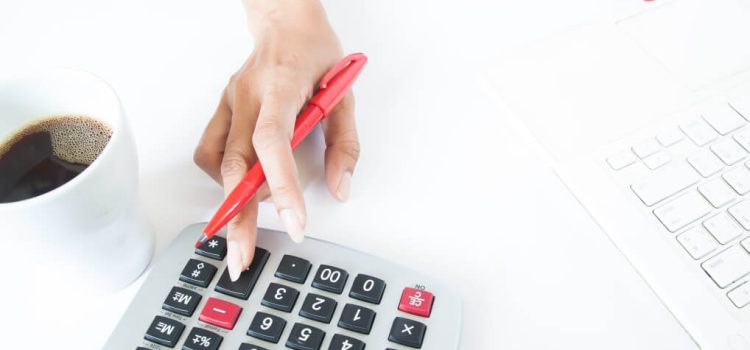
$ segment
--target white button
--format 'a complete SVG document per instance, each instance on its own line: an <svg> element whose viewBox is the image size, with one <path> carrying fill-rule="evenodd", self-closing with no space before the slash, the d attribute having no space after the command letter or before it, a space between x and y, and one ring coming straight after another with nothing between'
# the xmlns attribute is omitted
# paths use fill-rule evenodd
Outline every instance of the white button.
<svg viewBox="0 0 750 350"><path fill-rule="evenodd" d="M699 259L714 250L718 245L714 239L703 229L699 227L694 227L677 236L677 240L690 255L695 259Z"/></svg>
<svg viewBox="0 0 750 350"><path fill-rule="evenodd" d="M730 105L741 115L747 120L750 120L750 98L745 97L747 98L738 99L734 99L736 100L730 102Z"/></svg>
<svg viewBox="0 0 750 350"><path fill-rule="evenodd" d="M700 146L706 145L718 137L717 132L712 128L703 120L694 120L694 121L684 124L680 126L681 130L696 144Z"/></svg>
<svg viewBox="0 0 750 350"><path fill-rule="evenodd" d="M734 221L725 214L722 213L706 220L703 224L706 229L722 244L728 243L741 234L742 232L740 228Z"/></svg>
<svg viewBox="0 0 750 350"><path fill-rule="evenodd" d="M750 252L750 238L748 238L741 241L741 245L749 252Z"/></svg>
<svg viewBox="0 0 750 350"><path fill-rule="evenodd" d="M717 142L710 147L711 149L725 164L730 165L734 164L742 160L746 155L745 151L738 143L731 139L726 139Z"/></svg>
<svg viewBox="0 0 750 350"><path fill-rule="evenodd" d="M738 196L722 179L716 179L699 186L698 190L714 207L718 208L726 204Z"/></svg>
<svg viewBox="0 0 750 350"><path fill-rule="evenodd" d="M750 283L745 283L727 293L727 295L734 305L740 308L750 304Z"/></svg>
<svg viewBox="0 0 750 350"><path fill-rule="evenodd" d="M738 246L733 246L709 259L701 265L706 272L720 288L724 288L745 275L750 272L750 255Z"/></svg>
<svg viewBox="0 0 750 350"><path fill-rule="evenodd" d="M643 159L643 161L649 169L654 170L670 162L672 158L665 152L661 152L661 151L654 154Z"/></svg>
<svg viewBox="0 0 750 350"><path fill-rule="evenodd" d="M750 192L750 170L744 167L740 166L725 173L722 176L727 183L739 194L743 195Z"/></svg>
<svg viewBox="0 0 750 350"><path fill-rule="evenodd" d="M607 162L613 170L619 170L633 163L637 160L636 156L629 150L625 150L627 151L622 151L607 158Z"/></svg>
<svg viewBox="0 0 750 350"><path fill-rule="evenodd" d="M634 192L647 206L651 206L698 182L700 178L693 168L684 162L673 162L660 168L649 174L638 182L632 185L631 188Z"/></svg>
<svg viewBox="0 0 750 350"><path fill-rule="evenodd" d="M670 232L674 232L706 215L710 213L712 209L708 203L701 195L694 191L691 191L660 207L654 210L655 215Z"/></svg>
<svg viewBox="0 0 750 350"><path fill-rule="evenodd" d="M732 207L728 210L731 215L740 223L745 230L750 230L750 201L744 201Z"/></svg>
<svg viewBox="0 0 750 350"><path fill-rule="evenodd" d="M680 141L684 138L684 134L679 130L675 128L671 129L665 130L656 135L656 139L665 147L671 146Z"/></svg>
<svg viewBox="0 0 750 350"><path fill-rule="evenodd" d="M739 131L733 135L734 140L747 151L749 151L750 153L750 129L746 129Z"/></svg>
<svg viewBox="0 0 750 350"><path fill-rule="evenodd" d="M728 104L722 103L713 105L707 108L703 114L703 118L717 131L721 134L725 135L745 125L746 121Z"/></svg>
<svg viewBox="0 0 750 350"><path fill-rule="evenodd" d="M710 176L723 169L724 165L722 161L712 152L704 149L693 155L687 158L688 162L703 176L706 177Z"/></svg>
<svg viewBox="0 0 750 350"><path fill-rule="evenodd" d="M644 158L657 152L661 150L661 146L655 139L651 138L642 141L632 147L633 152L639 157L643 159Z"/></svg>

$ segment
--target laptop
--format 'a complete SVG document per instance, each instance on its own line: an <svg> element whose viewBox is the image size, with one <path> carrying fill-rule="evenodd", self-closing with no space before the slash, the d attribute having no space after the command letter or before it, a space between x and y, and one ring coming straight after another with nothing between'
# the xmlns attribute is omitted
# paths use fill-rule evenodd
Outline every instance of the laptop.
<svg viewBox="0 0 750 350"><path fill-rule="evenodd" d="M519 131L533 139L541 154L612 241L647 282L699 349L750 349L750 0L709 0L632 1L614 0L611 13L534 43L498 54L481 70L487 87L496 97L500 110Z"/></svg>

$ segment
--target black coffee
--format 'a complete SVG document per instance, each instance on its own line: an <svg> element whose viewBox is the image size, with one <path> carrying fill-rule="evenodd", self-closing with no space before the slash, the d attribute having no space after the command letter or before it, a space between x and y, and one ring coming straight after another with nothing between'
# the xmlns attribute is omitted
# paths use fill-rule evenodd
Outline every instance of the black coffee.
<svg viewBox="0 0 750 350"><path fill-rule="evenodd" d="M41 195L63 185L85 170L97 157L105 147L112 135L112 129L102 122L89 117L64 115L49 117L29 125L13 135L8 140L0 145L0 203L15 202Z"/></svg>

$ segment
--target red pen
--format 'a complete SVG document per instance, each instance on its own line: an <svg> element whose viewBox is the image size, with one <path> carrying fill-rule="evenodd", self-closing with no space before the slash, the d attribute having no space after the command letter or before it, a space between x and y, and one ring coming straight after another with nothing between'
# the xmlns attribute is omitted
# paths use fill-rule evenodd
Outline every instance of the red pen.
<svg viewBox="0 0 750 350"><path fill-rule="evenodd" d="M367 57L361 53L354 53L345 57L330 69L321 79L318 90L298 116L294 128L291 144L292 149L296 148L311 131L316 124L328 115L343 97L356 79L367 61ZM196 242L196 248L207 241L234 217L255 194L266 179L260 162L256 162L240 182L227 197L204 229L202 237Z"/></svg>

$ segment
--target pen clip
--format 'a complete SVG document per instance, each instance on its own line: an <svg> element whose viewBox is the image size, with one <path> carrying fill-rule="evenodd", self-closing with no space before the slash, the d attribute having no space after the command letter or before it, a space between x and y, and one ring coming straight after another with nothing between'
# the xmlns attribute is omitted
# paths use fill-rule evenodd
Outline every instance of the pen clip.
<svg viewBox="0 0 750 350"><path fill-rule="evenodd" d="M361 53L355 53L348 55L335 64L320 80L319 87L321 89L325 89L332 80L348 67L355 62L361 60L366 60L366 56Z"/></svg>

